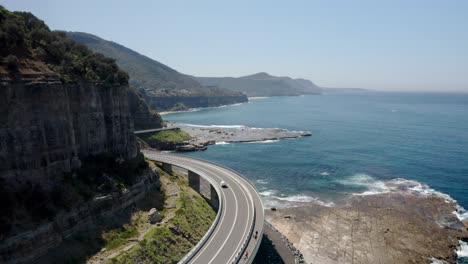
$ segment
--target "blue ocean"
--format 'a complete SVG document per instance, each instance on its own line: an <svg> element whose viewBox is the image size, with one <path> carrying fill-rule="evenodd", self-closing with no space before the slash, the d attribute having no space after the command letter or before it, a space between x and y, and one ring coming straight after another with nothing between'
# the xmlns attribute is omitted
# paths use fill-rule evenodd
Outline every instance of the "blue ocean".
<svg viewBox="0 0 468 264"><path fill-rule="evenodd" d="M381 193L397 190L404 190L423 193L436 193L456 200L461 207L468 208L468 94L374 92L357 92L337 93L291 97L276 97L256 99L244 104L164 115L164 119L175 122L202 125L243 126L266 128L283 128L299 131L310 131L312 136L295 139L250 143L219 144L209 147L207 151L187 153L192 156L210 160L229 166L249 178L261 192L266 206L290 206L313 202L329 206L343 203L349 195Z"/></svg>

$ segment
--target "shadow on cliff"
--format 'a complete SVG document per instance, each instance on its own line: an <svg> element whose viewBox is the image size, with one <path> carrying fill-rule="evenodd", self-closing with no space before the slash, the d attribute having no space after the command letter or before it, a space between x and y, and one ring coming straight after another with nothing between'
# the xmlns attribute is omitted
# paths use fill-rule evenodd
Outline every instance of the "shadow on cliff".
<svg viewBox="0 0 468 264"><path fill-rule="evenodd" d="M132 214L139 210L148 212L152 207L161 210L164 208L164 200L166 199L158 184L158 187L153 187L146 197L128 208L116 214L97 220L95 225L90 226L87 230L63 241L61 245L48 252L49 253L33 262L38 264L73 263L85 263L93 256L100 251L104 249L105 243L102 234L113 229L119 228L131 222Z"/></svg>

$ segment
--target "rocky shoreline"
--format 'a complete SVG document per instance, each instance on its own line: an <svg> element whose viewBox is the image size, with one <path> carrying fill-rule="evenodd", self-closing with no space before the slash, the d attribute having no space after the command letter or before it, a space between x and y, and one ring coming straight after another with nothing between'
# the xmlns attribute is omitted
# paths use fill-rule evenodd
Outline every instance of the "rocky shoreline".
<svg viewBox="0 0 468 264"><path fill-rule="evenodd" d="M425 196L397 193L386 193L382 194L352 197L346 206L338 207L329 207L313 204L305 206L271 210L267 210L266 219L272 226L284 235L293 249L297 248L302 253L306 263L456 263L456 255L455 251L460 241L468 238L467 226L460 221L454 213L457 209L455 203L435 195Z"/></svg>
<svg viewBox="0 0 468 264"><path fill-rule="evenodd" d="M192 138L183 144L176 146L174 150L181 151L189 151L206 150L207 146L215 144L236 143L242 143L268 141L274 141L284 139L289 139L308 136L311 136L311 133L307 131L291 131L286 129L276 128L256 128L245 126L208 126L173 123L168 123L167 127L177 127L189 134Z"/></svg>

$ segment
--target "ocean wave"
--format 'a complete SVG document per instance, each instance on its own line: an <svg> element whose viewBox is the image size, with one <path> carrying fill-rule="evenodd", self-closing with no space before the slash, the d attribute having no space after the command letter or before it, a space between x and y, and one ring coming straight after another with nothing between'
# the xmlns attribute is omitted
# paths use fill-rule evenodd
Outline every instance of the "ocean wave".
<svg viewBox="0 0 468 264"><path fill-rule="evenodd" d="M325 171L324 171L319 174L322 176L328 176L331 174L329 172Z"/></svg>
<svg viewBox="0 0 468 264"><path fill-rule="evenodd" d="M259 193L260 195L267 196L271 196L276 193L278 192L275 190L265 190L267 191L263 191Z"/></svg>
<svg viewBox="0 0 468 264"><path fill-rule="evenodd" d="M431 260L430 264L447 264L449 263L443 260L438 259L433 257L429 258L430 262Z"/></svg>
<svg viewBox="0 0 468 264"><path fill-rule="evenodd" d="M422 196L435 196L443 198L446 202L455 204L458 209L452 213L461 221L468 219L468 213L462 206L458 205L457 201L447 194L434 190L427 185L417 181L400 178L391 179L386 181L382 180L378 180L367 174L363 173L357 173L346 179L337 180L340 183L346 185L352 186L365 187L367 190L357 193L353 193L353 195L373 195L386 193L397 192Z"/></svg>
<svg viewBox="0 0 468 264"><path fill-rule="evenodd" d="M239 106L244 104L246 103L237 103L233 104L222 106L223 107L232 106L230 107L235 106Z"/></svg>
<svg viewBox="0 0 468 264"><path fill-rule="evenodd" d="M263 179L259 179L255 181L258 183L261 184L268 184L269 182Z"/></svg>
<svg viewBox="0 0 468 264"><path fill-rule="evenodd" d="M264 196L264 203L266 207L276 207L280 208L293 207L299 206L311 203L317 204L322 206L331 207L335 206L334 202L328 201L323 201L316 197L306 195L302 194L287 196L276 196L277 190L267 190L260 192L260 195Z"/></svg>
<svg viewBox="0 0 468 264"><path fill-rule="evenodd" d="M458 218L463 221L466 220L468 220L468 211L464 208L461 206L457 204L457 211L452 212L458 217L456 218Z"/></svg>
<svg viewBox="0 0 468 264"><path fill-rule="evenodd" d="M459 246L457 248L456 253L459 259L460 258L468 258L468 243L464 241L460 240L459 241Z"/></svg>
<svg viewBox="0 0 468 264"><path fill-rule="evenodd" d="M223 141L218 141L220 142L216 142L215 145L226 145L231 144L231 143Z"/></svg>
<svg viewBox="0 0 468 264"><path fill-rule="evenodd" d="M257 141L247 142L245 143L254 144L258 144L271 143L278 142L280 141L276 139L274 140L269 140Z"/></svg>
<svg viewBox="0 0 468 264"><path fill-rule="evenodd" d="M180 123L177 125L184 126L193 127L210 128L249 128L244 125L202 125L192 124L184 123Z"/></svg>

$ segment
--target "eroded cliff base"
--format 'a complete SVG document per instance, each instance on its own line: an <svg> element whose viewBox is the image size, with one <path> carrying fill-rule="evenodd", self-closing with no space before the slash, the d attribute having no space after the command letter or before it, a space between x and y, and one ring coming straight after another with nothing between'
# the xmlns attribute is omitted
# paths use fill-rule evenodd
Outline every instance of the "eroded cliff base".
<svg viewBox="0 0 468 264"><path fill-rule="evenodd" d="M459 239L468 237L467 227L452 213L457 209L455 204L438 196L422 196L394 193L352 197L347 206L341 207L329 207L313 204L306 206L273 210L268 210L266 214L266 220L287 237L303 254L306 263L429 263L436 259L452 263L456 262L455 250L459 243Z"/></svg>

